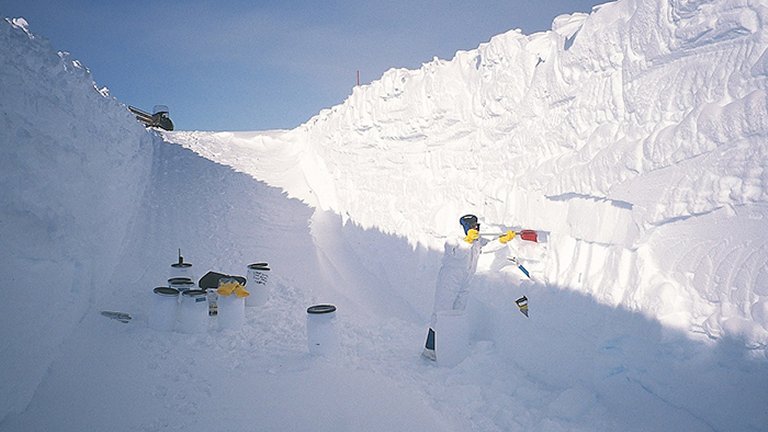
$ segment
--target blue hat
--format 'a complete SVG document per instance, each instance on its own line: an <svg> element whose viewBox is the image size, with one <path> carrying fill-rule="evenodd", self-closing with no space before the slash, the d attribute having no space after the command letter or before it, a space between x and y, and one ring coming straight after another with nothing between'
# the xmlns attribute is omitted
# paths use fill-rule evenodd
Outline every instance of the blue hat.
<svg viewBox="0 0 768 432"><path fill-rule="evenodd" d="M464 230L465 234L471 229L475 229L479 230L479 225L477 216L470 214L465 215L460 218L460 223Z"/></svg>

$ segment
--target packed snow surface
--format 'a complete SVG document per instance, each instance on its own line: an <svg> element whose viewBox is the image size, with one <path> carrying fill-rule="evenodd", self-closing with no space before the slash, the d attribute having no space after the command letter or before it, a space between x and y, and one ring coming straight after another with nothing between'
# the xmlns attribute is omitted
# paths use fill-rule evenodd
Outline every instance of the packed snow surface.
<svg viewBox="0 0 768 432"><path fill-rule="evenodd" d="M258 430L355 431L576 431L764 431L768 422L768 144L768 6L762 1L617 1L580 14L559 16L550 31L526 36L514 30L449 60L434 59L418 70L392 70L295 130L236 133L146 131L106 89L97 88L86 67L32 32L22 17L0 21L0 266L6 282L0 307L0 431L235 431ZM444 240L460 233L459 216L477 213L486 231L537 229L539 243L515 239L506 250L482 257L466 314L471 332L468 356L453 367L420 359ZM271 286L265 307L248 307L242 329L219 330L213 317L206 333L160 332L147 326L154 287L165 284L179 247L198 278L210 270L244 276L248 263L269 261ZM335 303L339 349L325 356L308 354L306 307L320 303ZM126 324L100 316L102 310L126 311L134 317ZM517 312L514 299L529 297L530 319ZM517 256L534 277L529 281L506 257Z"/></svg>

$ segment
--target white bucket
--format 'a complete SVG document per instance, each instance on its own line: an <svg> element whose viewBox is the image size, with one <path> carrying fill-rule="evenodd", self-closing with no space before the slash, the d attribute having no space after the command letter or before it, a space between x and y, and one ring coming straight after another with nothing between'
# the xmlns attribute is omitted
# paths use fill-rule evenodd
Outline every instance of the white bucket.
<svg viewBox="0 0 768 432"><path fill-rule="evenodd" d="M437 312L436 326L435 331L435 348L438 365L448 367L452 367L458 364L466 358L469 352L469 327L465 311L455 310L448 311Z"/></svg>
<svg viewBox="0 0 768 432"><path fill-rule="evenodd" d="M188 290L181 293L181 301L179 309L179 316L177 329L181 332L188 333L202 333L207 330L208 322L208 308L207 295L204 290Z"/></svg>
<svg viewBox="0 0 768 432"><path fill-rule="evenodd" d="M335 327L336 306L327 304L311 306L307 310L307 325L308 347L310 353L314 355L328 356L337 352L339 345Z"/></svg>
<svg viewBox="0 0 768 432"><path fill-rule="evenodd" d="M219 295L217 301L218 312L217 315L218 326L220 330L231 329L237 330L241 328L245 320L245 298L239 297L234 294L227 296Z"/></svg>
<svg viewBox="0 0 768 432"><path fill-rule="evenodd" d="M187 278L194 281L194 276L192 270L192 264L184 262L171 264L171 268L169 274L169 278Z"/></svg>
<svg viewBox="0 0 768 432"><path fill-rule="evenodd" d="M263 307L267 302L269 298L271 287L269 273L270 269L266 263L259 263L255 264L249 264L247 274L248 287L250 294L246 299L245 305L249 307Z"/></svg>
<svg viewBox="0 0 768 432"><path fill-rule="evenodd" d="M169 278L168 283L169 287L177 289L181 293L186 291L195 289L195 285L191 278L183 277L176 277L174 278Z"/></svg>
<svg viewBox="0 0 768 432"><path fill-rule="evenodd" d="M154 293L152 301L148 323L151 328L160 331L173 331L177 317L179 297L179 291L173 288L165 287L158 287L153 290Z"/></svg>

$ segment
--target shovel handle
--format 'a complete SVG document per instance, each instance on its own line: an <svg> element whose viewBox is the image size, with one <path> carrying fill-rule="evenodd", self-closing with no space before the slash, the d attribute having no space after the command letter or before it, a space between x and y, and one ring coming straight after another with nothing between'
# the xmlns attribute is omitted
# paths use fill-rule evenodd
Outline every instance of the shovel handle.
<svg viewBox="0 0 768 432"><path fill-rule="evenodd" d="M538 243L538 236L535 230L522 230L520 231L514 231L517 237L521 238L522 240L534 242ZM500 236L506 234L506 232L484 232L479 234L482 237L491 237Z"/></svg>

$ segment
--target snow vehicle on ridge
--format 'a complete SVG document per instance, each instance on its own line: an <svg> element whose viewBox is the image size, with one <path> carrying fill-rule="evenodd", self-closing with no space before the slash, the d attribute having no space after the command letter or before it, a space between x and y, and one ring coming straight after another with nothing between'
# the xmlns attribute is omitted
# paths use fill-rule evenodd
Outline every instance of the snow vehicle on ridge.
<svg viewBox="0 0 768 432"><path fill-rule="evenodd" d="M138 108L131 106L128 107L129 111L135 115L137 119L147 127L157 127L165 130L172 131L174 128L173 123L169 117L169 110L167 106L163 105L155 105L153 109L153 114L150 114Z"/></svg>

